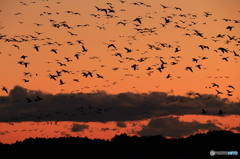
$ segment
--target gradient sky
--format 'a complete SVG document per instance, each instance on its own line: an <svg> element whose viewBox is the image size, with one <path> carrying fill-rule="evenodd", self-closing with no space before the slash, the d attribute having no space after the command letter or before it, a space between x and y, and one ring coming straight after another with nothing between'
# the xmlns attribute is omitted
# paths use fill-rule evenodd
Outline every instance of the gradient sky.
<svg viewBox="0 0 240 159"><path fill-rule="evenodd" d="M117 0L107 1L103 0L79 1L75 0L61 1L50 0L46 1L13 1L1 0L0 5L0 74L0 85L8 88L8 93L0 90L0 142L10 143L29 137L54 137L76 135L109 139L117 133L125 132L131 135L163 135L171 137L180 137L208 130L219 129L226 129L236 131L240 130L239 116L240 112L240 61L240 19L239 0L234 0L230 2L226 0L214 0L210 1L202 0L167 1L163 0L158 1L150 0L141 2L129 0L123 3ZM54 80L49 78L49 74L56 75L56 71L61 71L68 70ZM84 78L81 73L89 71L93 72L93 77ZM156 69L162 65L159 56L166 64L161 73ZM103 9L110 9L115 12L98 11L96 7ZM19 65L19 61L29 62L29 66ZM187 95L188 92L199 93L201 97L197 95ZM138 64L138 69L134 71L131 65ZM226 113L222 116L217 114L220 109ZM44 100L34 102L37 95ZM198 45L202 45L210 47L203 50ZM141 16L141 24L134 20ZM38 52L34 49L34 45L40 46ZM127 53L125 48L130 48L133 52ZM228 52L221 52L220 48L226 48ZM113 55L120 52L123 58ZM171 22L166 24L164 18L168 18ZM66 83L59 86L59 79ZM196 31L202 33L202 37L196 35ZM206 115L201 114L202 109L207 111ZM19 57L23 55L28 56L25 60ZM108 47L109 44L114 44L116 48ZM83 44L77 44L77 40L82 40ZM142 63L139 58L147 58ZM67 65L62 67L57 61ZM52 52L51 49L57 49L57 53ZM26 98L33 100L28 104ZM82 45L88 50L83 52ZM191 67L193 72L184 68ZM73 56L79 53L79 59ZM217 90L223 93L217 96ZM235 26L230 31L227 27ZM61 26L53 28L53 24ZM197 68L197 64L201 65L201 69ZM123 21L126 25L117 23ZM175 48L181 49L175 53ZM25 83L23 78L30 81ZM97 78L97 74L104 78ZM172 77L166 78L169 73ZM164 9L161 5L169 7ZM219 87L213 86L215 82ZM198 59L197 63L192 58ZM72 42L71 46L66 42ZM72 80L77 78L79 82ZM232 85L235 89L227 86ZM73 61L68 62L66 58ZM219 33L223 37L218 37ZM151 50L150 45L154 46Z"/></svg>

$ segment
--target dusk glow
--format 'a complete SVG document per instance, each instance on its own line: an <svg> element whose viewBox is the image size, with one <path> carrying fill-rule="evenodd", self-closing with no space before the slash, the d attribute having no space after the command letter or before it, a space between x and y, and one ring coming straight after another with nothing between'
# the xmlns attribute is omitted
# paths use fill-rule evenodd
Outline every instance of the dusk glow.
<svg viewBox="0 0 240 159"><path fill-rule="evenodd" d="M240 0L234 0L213 0L209 1L199 0L158 0L146 0L141 2L130 0L125 1L113 0L109 1L101 0L66 0L58 1L52 0L24 1L17 1L1 0L0 5L0 110L0 143L14 143L30 137L59 137L78 136L92 138L111 139L117 134L125 133L131 136L135 135L140 136L161 135L171 138L186 137L190 135L211 130L230 130L236 133L240 131Z"/></svg>

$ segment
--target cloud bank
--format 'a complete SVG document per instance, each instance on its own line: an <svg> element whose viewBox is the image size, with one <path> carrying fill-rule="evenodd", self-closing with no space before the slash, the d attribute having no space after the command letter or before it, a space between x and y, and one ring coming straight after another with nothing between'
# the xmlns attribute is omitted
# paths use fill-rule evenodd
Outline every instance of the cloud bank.
<svg viewBox="0 0 240 159"><path fill-rule="evenodd" d="M216 95L202 94L202 97L196 96L179 96L169 95L164 92L152 92L148 94L144 93L141 94L128 92L116 94L108 94L102 90L95 94L87 93L81 93L81 92L69 94L60 93L55 95L42 92L43 91L28 90L20 86L16 86L10 91L8 96L0 96L0 122L10 122L33 121L65 121L88 122L92 121L101 122L116 121L118 127L125 127L124 121L129 121L142 120L148 118L160 117L172 115L185 115L189 114L194 115L200 115L203 109L207 111L206 115L217 115L220 109L224 111L226 115L233 115L240 114L240 102L230 102L225 98L214 97ZM161 122L159 118L158 122Z"/></svg>

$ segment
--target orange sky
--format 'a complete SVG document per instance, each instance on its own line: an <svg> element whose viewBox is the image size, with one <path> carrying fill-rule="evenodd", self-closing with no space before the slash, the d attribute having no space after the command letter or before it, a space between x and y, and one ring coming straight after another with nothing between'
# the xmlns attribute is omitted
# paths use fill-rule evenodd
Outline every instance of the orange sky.
<svg viewBox="0 0 240 159"><path fill-rule="evenodd" d="M215 0L210 1L202 0L168 1L164 0L158 1L151 0L143 2L147 5L142 5L136 1L129 0L123 3L117 0L111 1L111 5L107 5L108 1L62 1L58 5L55 0L43 1L19 1L13 1L1 0L0 5L0 33L1 37L0 44L0 84L10 91L17 85L30 90L41 91L44 95L48 93L56 95L61 92L68 95L71 91L88 93L98 90L104 90L109 94L116 94L124 92L147 93L154 91L168 93L169 95L184 96L190 91L202 94L217 94L216 89L224 93L220 97L239 103L240 95L240 75L239 70L240 66L240 49L239 45L240 37L239 1ZM238 116L233 113L223 120L228 122L231 128L238 126L237 120ZM56 70L61 72L62 68L72 73L64 73L55 81L49 78L49 74L56 75ZM9 142L11 137L15 133L0 133L0 141ZM203 116L192 116L188 114L184 120L189 122L195 119L199 122L203 120ZM1 132L16 130L11 128L11 124L0 124ZM53 23L48 20L54 20L56 25L64 21L72 29L62 26L60 28L52 27ZM113 17L106 16L105 11L97 11L96 6L103 9L112 8L116 13L107 13ZM162 64L156 56L161 57L163 61L167 63L161 74L157 69ZM83 71L93 71L93 77L84 78L81 73ZM84 46L89 50L82 53L82 44L78 44L75 40L83 40ZM154 30L154 32L138 33L136 29ZM90 127L104 127L99 124L87 122ZM19 61L29 62L28 68L18 64ZM132 20L138 17L142 17L140 26L134 26L140 23ZM19 139L26 138L29 134L18 133ZM1 102L0 109L5 108L11 104ZM111 133L97 136L100 137L109 138L115 131ZM227 48L228 54L216 49L220 47ZM148 44L161 48L159 50L149 49ZM172 48L163 47L158 43L165 43L172 46ZM10 96L4 91L0 91L0 97ZM131 67L134 64L139 64L138 70L134 71ZM163 17L168 18L171 22L162 27L165 22ZM194 30L203 33L203 37L196 36ZM202 50L198 45L204 45L210 48ZM178 62L170 56L181 56ZM132 49L132 53L126 53L125 47ZM232 96L228 97L226 89L232 91ZM240 114L240 109L234 106L235 113ZM14 129L18 125L27 126L27 123L14 124ZM208 17L204 16L204 11L213 14ZM108 44L114 44L116 49L108 48ZM39 45L39 53L34 49L34 45ZM122 58L112 55L121 52ZM203 65L201 70L196 67L197 63ZM67 83L59 86L59 79ZM136 60L147 57L146 61L142 62ZM79 51L79 60L73 56ZM218 34L226 35L222 38L216 38ZM67 65L61 67L56 60ZM24 72L30 72L31 76L24 76ZM97 78L96 74L102 75L105 79ZM220 88L212 87L212 83L216 83ZM28 56L25 60L21 59L22 54ZM234 26L231 31L225 28L229 26ZM175 53L174 51L177 46L181 51ZM193 71L185 70L186 67L192 67ZM31 36L35 36L39 40L31 40ZM21 38L30 41L20 43ZM198 63L192 61L192 57L198 59ZM117 23L127 21L125 26ZM90 15L99 13L99 18ZM65 57L69 57L72 62L67 62ZM89 24L89 26L81 27L75 26ZM50 51L57 48L57 54ZM195 114L201 113L201 106ZM208 120L212 120L213 116L207 116ZM72 37L69 32L78 35ZM72 42L74 45L69 45L65 42ZM235 89L227 88L231 84ZM106 127L115 127L106 123ZM127 58L135 58L135 61L126 59ZM182 11L173 8L178 6ZM228 62L223 60L224 57L228 58ZM47 46L47 42L55 43ZM171 78L165 79L169 73ZM201 60L202 56L209 59ZM160 4L169 7L165 9ZM234 56L234 50L239 56ZM216 108L216 114L221 107ZM18 40L13 42L11 37ZM232 40L228 37L236 36ZM146 70L149 66L153 70ZM72 81L79 78L79 82ZM2 123L8 119L1 119ZM24 83L23 79L30 80ZM38 26L33 23L43 24ZM36 32L43 33L39 36ZM65 11L73 11L69 14ZM73 13L81 13L75 16ZM176 25L183 27L178 29ZM100 30L98 27L106 27ZM178 64L172 65L172 61ZM183 34L190 34L189 37ZM6 39L11 41L6 43ZM55 42L63 45L59 46ZM70 125L75 121L70 121ZM136 2L138 5L131 4ZM184 14L186 17L179 16ZM128 129L124 128L123 132ZM114 70L117 66L118 70Z"/></svg>

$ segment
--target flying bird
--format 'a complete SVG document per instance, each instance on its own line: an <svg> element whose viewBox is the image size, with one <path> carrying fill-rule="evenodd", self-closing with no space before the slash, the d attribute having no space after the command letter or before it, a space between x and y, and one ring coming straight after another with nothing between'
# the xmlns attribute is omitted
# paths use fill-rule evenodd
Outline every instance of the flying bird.
<svg viewBox="0 0 240 159"><path fill-rule="evenodd" d="M231 85L226 86L233 89L236 89Z"/></svg>
<svg viewBox="0 0 240 159"><path fill-rule="evenodd" d="M165 6L161 4L160 4L164 9L168 8L170 7Z"/></svg>
<svg viewBox="0 0 240 159"><path fill-rule="evenodd" d="M131 66L134 70L137 70L137 66L139 65L135 64Z"/></svg>
<svg viewBox="0 0 240 159"><path fill-rule="evenodd" d="M229 31L233 30L231 29L235 27L233 26L228 26L225 28L230 30Z"/></svg>
<svg viewBox="0 0 240 159"><path fill-rule="evenodd" d="M50 79L56 80L56 76L57 77L59 76L49 74Z"/></svg>
<svg viewBox="0 0 240 159"><path fill-rule="evenodd" d="M81 73L83 74L83 76L87 78L87 77L89 74L85 72Z"/></svg>
<svg viewBox="0 0 240 159"><path fill-rule="evenodd" d="M141 19L143 18L137 18L132 21L136 21L140 23L141 24L142 24Z"/></svg>
<svg viewBox="0 0 240 159"><path fill-rule="evenodd" d="M24 67L27 68L27 67L29 63L30 62L25 62L22 64L26 66Z"/></svg>
<svg viewBox="0 0 240 159"><path fill-rule="evenodd" d="M97 76L97 78L102 78L103 80L103 76L102 76L98 74L96 74Z"/></svg>
<svg viewBox="0 0 240 159"><path fill-rule="evenodd" d="M8 91L6 87L2 86L2 91L6 91L4 92L8 93Z"/></svg>
<svg viewBox="0 0 240 159"><path fill-rule="evenodd" d="M39 47L41 46L34 45L33 49L34 48L37 52L39 51Z"/></svg>
<svg viewBox="0 0 240 159"><path fill-rule="evenodd" d="M175 53L181 51L179 48L175 48L175 52L174 50Z"/></svg>
<svg viewBox="0 0 240 159"><path fill-rule="evenodd" d="M200 65L196 65L196 68L197 66L200 70L202 65L198 64Z"/></svg>
<svg viewBox="0 0 240 159"><path fill-rule="evenodd" d="M76 59L79 59L79 54L77 53L73 55L75 56L73 57L76 57Z"/></svg>
<svg viewBox="0 0 240 159"><path fill-rule="evenodd" d="M224 52L228 53L228 50L225 48L220 47L216 50L218 50L222 51L223 54Z"/></svg>
<svg viewBox="0 0 240 159"><path fill-rule="evenodd" d="M63 82L60 78L60 85L62 85L66 83L67 82Z"/></svg>
<svg viewBox="0 0 240 159"><path fill-rule="evenodd" d="M195 61L197 64L198 60L199 59L194 58L192 58L192 61Z"/></svg>
<svg viewBox="0 0 240 159"><path fill-rule="evenodd" d="M220 88L219 87L219 85L215 83L211 83L213 88L214 87Z"/></svg>
<svg viewBox="0 0 240 159"><path fill-rule="evenodd" d="M73 79L73 81L79 82L79 79Z"/></svg>
<svg viewBox="0 0 240 159"><path fill-rule="evenodd" d="M82 47L82 52L87 52L88 50L88 48L87 50L83 44Z"/></svg>
<svg viewBox="0 0 240 159"><path fill-rule="evenodd" d="M228 62L228 58L230 57L223 57L222 60L224 60Z"/></svg>
<svg viewBox="0 0 240 159"><path fill-rule="evenodd" d="M35 101L39 101L43 99L44 98L40 98L37 94L37 99L36 97Z"/></svg>
<svg viewBox="0 0 240 159"><path fill-rule="evenodd" d="M168 78L172 77L169 73L166 78L168 79Z"/></svg>
<svg viewBox="0 0 240 159"><path fill-rule="evenodd" d="M51 49L51 52L53 52L57 54L57 49Z"/></svg>
<svg viewBox="0 0 240 159"><path fill-rule="evenodd" d="M92 72L88 71L88 75L92 77L93 77L92 74Z"/></svg>
<svg viewBox="0 0 240 159"><path fill-rule="evenodd" d="M224 113L226 112L224 112L220 109L218 114L221 115Z"/></svg>
<svg viewBox="0 0 240 159"><path fill-rule="evenodd" d="M201 113L203 114L206 114L206 112L203 108Z"/></svg>
<svg viewBox="0 0 240 159"><path fill-rule="evenodd" d="M27 56L28 57L29 56L21 55L23 56L19 57L25 60Z"/></svg>
<svg viewBox="0 0 240 159"><path fill-rule="evenodd" d="M178 7L177 7L172 8L178 10L182 11L182 9Z"/></svg>
<svg viewBox="0 0 240 159"><path fill-rule="evenodd" d="M124 47L124 49L128 52L126 53L132 52L132 50L128 48Z"/></svg>
<svg viewBox="0 0 240 159"><path fill-rule="evenodd" d="M192 73L193 71L191 67L186 67L185 70L190 70Z"/></svg>
<svg viewBox="0 0 240 159"><path fill-rule="evenodd" d="M112 55L114 56L118 56L122 58L122 57L121 53L116 53Z"/></svg>
<svg viewBox="0 0 240 159"><path fill-rule="evenodd" d="M19 49L19 46L15 44L11 45Z"/></svg>
<svg viewBox="0 0 240 159"><path fill-rule="evenodd" d="M217 90L216 89L218 95L219 94L223 94L223 93Z"/></svg>
<svg viewBox="0 0 240 159"><path fill-rule="evenodd" d="M110 44L109 43L108 48L113 47L115 50L116 48L117 47L113 44Z"/></svg>
<svg viewBox="0 0 240 159"><path fill-rule="evenodd" d="M29 82L29 80L25 79L22 80L25 82Z"/></svg>

